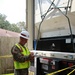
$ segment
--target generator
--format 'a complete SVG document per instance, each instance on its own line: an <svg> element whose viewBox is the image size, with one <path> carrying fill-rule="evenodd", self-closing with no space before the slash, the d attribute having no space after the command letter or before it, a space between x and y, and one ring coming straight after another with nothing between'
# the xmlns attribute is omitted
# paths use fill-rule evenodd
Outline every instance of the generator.
<svg viewBox="0 0 75 75"><path fill-rule="evenodd" d="M73 46L71 42L70 36L71 37L70 35L66 36L58 37L44 38L40 38L40 40L38 40L37 46L37 50L36 48L37 52L36 50L35 53L37 57L37 67L36 65L37 69L37 74L35 75L46 75L48 73L54 72L58 70L63 69L67 67L71 66L75 64L75 61L71 59L75 58L74 57L73 52L74 54ZM65 71L64 71L60 73L54 74L57 75L61 75L61 74L62 73L62 75L67 75L69 72L73 70L74 69L69 69ZM75 35L73 35L73 39L75 39ZM75 43L74 41L74 45L75 47ZM62 54L63 52L63 56L62 58ZM52 56L50 56L51 53ZM66 54L69 53L68 55ZM53 55L54 53L54 57Z"/></svg>

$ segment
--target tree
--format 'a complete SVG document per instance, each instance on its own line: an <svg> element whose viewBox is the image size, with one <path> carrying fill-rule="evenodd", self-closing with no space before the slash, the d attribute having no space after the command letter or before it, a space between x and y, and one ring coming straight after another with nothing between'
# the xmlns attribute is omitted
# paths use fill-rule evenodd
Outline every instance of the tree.
<svg viewBox="0 0 75 75"><path fill-rule="evenodd" d="M21 32L20 28L15 24L12 24L8 27L10 27L9 30L12 31L17 32Z"/></svg>
<svg viewBox="0 0 75 75"><path fill-rule="evenodd" d="M0 28L12 31L17 32L21 32L20 28L16 25L18 24L10 24L9 21L6 20L6 15L4 15L0 13Z"/></svg>
<svg viewBox="0 0 75 75"><path fill-rule="evenodd" d="M10 24L6 19L6 15L4 15L0 13L0 28L5 29L7 29L8 31Z"/></svg>
<svg viewBox="0 0 75 75"><path fill-rule="evenodd" d="M20 29L20 30L25 29L26 31L26 27L25 22L18 22L17 25Z"/></svg>

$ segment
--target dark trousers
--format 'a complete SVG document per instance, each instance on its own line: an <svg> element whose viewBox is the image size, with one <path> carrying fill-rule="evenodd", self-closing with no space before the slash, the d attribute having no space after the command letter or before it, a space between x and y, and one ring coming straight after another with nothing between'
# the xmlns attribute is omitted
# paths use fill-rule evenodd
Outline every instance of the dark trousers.
<svg viewBox="0 0 75 75"><path fill-rule="evenodd" d="M14 75L28 75L28 69L15 69L14 71Z"/></svg>

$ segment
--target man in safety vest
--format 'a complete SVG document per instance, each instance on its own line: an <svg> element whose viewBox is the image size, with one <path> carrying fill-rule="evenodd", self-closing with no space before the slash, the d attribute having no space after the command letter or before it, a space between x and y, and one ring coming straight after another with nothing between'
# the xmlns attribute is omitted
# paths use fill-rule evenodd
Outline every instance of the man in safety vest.
<svg viewBox="0 0 75 75"><path fill-rule="evenodd" d="M19 43L16 44L12 47L11 52L13 56L14 62L15 73L14 71L15 75L28 75L28 69L30 66L30 61L33 60L34 56L33 57L33 53L31 53L25 45L27 42L29 38L29 33L26 31L22 31L20 35L20 38Z"/></svg>

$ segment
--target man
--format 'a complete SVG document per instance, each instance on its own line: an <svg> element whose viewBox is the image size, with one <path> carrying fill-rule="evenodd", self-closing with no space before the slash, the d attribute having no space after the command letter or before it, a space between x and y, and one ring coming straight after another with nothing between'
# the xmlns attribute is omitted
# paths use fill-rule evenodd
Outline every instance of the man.
<svg viewBox="0 0 75 75"><path fill-rule="evenodd" d="M34 57L32 52L31 54L30 52L26 46L24 46L27 42L29 38L29 33L26 31L22 31L20 35L20 38L19 43L16 44L12 47L11 52L13 56L14 61L15 75L28 75L28 69L30 66L30 61L33 60Z"/></svg>

